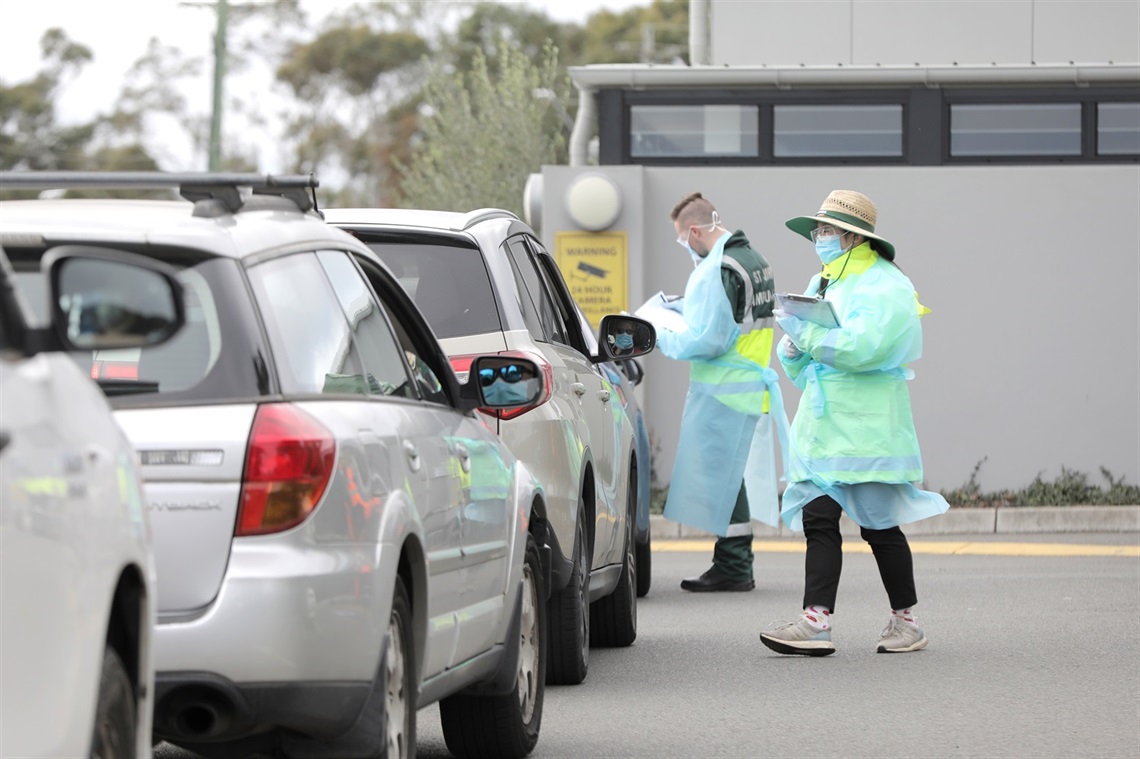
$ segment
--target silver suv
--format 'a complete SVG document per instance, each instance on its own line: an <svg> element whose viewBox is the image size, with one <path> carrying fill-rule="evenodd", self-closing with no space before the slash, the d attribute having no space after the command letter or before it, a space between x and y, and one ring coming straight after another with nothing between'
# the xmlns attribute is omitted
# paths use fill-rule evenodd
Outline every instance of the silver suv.
<svg viewBox="0 0 1140 759"><path fill-rule="evenodd" d="M158 588L154 730L158 737L206 755L264 752L287 756L414 756L416 709L438 700L446 744L457 755L525 756L536 745L541 721L546 662L546 600L550 561L547 496L538 482L473 409L511 413L551 394L550 375L528 356L475 356L467 382L460 383L423 318L391 273L370 249L314 214L311 177L10 175L0 177L4 186L175 186L191 202L142 200L33 200L0 203L0 240L9 243L15 266L35 278L40 259L64 245L123 251L158 259L175 268L186 292L187 328L163 347L78 353L74 357L107 393L141 460L155 542Z"/></svg>
<svg viewBox="0 0 1140 759"><path fill-rule="evenodd" d="M590 645L629 646L636 638L638 571L635 528L637 522L640 474L650 467L618 390L601 364L617 359L632 359L653 350L656 335L650 323L625 315L607 315L600 325L601 338L591 345L582 330L577 308L554 261L529 226L509 212L492 208L462 213L387 209L326 209L326 220L364 241L390 268L427 318L457 372L465 373L474 355L491 352L532 358L552 380L552 392L527 407L491 414L491 425L546 486L553 556L549 682L565 684L580 683L587 675Z"/></svg>

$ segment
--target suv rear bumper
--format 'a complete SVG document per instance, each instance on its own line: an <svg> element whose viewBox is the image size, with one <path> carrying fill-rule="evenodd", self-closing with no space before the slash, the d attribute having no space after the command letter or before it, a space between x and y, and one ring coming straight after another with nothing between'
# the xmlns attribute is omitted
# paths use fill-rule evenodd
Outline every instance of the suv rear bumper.
<svg viewBox="0 0 1140 759"><path fill-rule="evenodd" d="M154 636L155 666L160 698L176 694L183 687L208 682L207 694L231 705L225 707L229 735L239 735L253 724L268 727L279 725L303 731L342 733L344 716L354 719L376 673L392 600L392 583L379 581L386 563L384 547L373 544L333 545L287 543L280 538L236 540L219 594L209 606L198 612L176 616L160 614ZM156 702L155 731L166 738L183 707L169 715ZM182 718L210 721L209 703ZM349 708L345 698L358 704L356 709Z"/></svg>
<svg viewBox="0 0 1140 759"><path fill-rule="evenodd" d="M169 672L156 676L154 724L154 733L157 738L188 746L244 740L242 748L253 751L267 749L275 738L272 727L286 724L293 731L316 738L335 738L350 729L355 722L369 694L371 683L308 682L304 683L250 683L236 684L226 678L207 672Z"/></svg>

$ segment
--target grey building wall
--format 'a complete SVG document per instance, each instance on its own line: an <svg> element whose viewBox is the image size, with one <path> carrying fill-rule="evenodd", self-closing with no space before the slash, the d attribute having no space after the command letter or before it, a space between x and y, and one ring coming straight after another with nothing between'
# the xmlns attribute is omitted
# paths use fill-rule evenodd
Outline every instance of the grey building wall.
<svg viewBox="0 0 1140 759"><path fill-rule="evenodd" d="M1133 0L711 0L709 6L712 65L837 65L1042 64L1137 62L1140 58L1140 2Z"/></svg>
<svg viewBox="0 0 1140 759"><path fill-rule="evenodd" d="M830 189L854 189L866 193L879 207L878 231L897 246L899 263L932 313L923 318L925 349L910 387L929 488L947 489L963 485L981 459L980 483L985 490L1022 487L1040 473L1050 480L1064 467L1096 475L1102 466L1134 483L1140 480L1140 298L1140 166L799 167L545 167L542 236L552 251L555 231L576 229L561 202L566 188L577 173L604 171L622 188L625 209L613 227L630 233L632 305L658 290L681 293L692 265L678 245L667 213L683 194L698 189L713 201L730 229L742 228L775 269L777 289L801 292L820 264L810 243L785 228L786 218L815 212ZM687 365L655 353L644 360L648 372L640 392L657 450L656 467L660 482L669 481L687 382ZM800 392L781 379L791 416Z"/></svg>

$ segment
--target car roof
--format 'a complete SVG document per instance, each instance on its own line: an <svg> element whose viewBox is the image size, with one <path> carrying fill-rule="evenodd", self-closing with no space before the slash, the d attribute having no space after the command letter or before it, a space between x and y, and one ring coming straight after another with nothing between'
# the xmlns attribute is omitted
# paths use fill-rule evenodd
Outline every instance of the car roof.
<svg viewBox="0 0 1140 759"><path fill-rule="evenodd" d="M519 218L510 211L492 208L484 208L465 213L459 212L419 209L377 208L327 208L323 210L326 221L336 224L372 224L405 227L414 227L437 230L466 231L483 222L498 219L517 222Z"/></svg>
<svg viewBox="0 0 1140 759"><path fill-rule="evenodd" d="M301 245L350 244L355 251L363 247L352 236L325 223L319 216L301 211L287 199L266 196L252 198L236 213L198 214L195 203L182 200L94 199L45 199L0 201L0 241L13 241L25 236L42 237L45 243L63 243L71 241L180 246L198 249L220 256L242 258L284 246Z"/></svg>

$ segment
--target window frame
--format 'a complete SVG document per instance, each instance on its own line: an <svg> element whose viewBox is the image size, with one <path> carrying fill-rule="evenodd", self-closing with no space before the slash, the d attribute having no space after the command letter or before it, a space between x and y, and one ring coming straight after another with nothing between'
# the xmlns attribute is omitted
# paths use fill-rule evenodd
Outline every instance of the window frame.
<svg viewBox="0 0 1140 759"><path fill-rule="evenodd" d="M416 349L416 356L425 361L440 382L448 406L462 411L460 400L460 385L448 358L443 351L430 327L400 282L369 256L378 256L373 251L366 254L351 250L349 257L360 272L377 302L399 345L403 346L402 333ZM398 318L406 314L406 322L393 323L392 319ZM431 399L424 399L416 385L421 402L436 403Z"/></svg>
<svg viewBox="0 0 1140 759"><path fill-rule="evenodd" d="M552 255L536 240L528 238L535 263L545 284L552 289L550 295L556 306L571 347L588 358L594 356L582 332L581 312L571 295L560 270Z"/></svg>
<svg viewBox="0 0 1140 759"><path fill-rule="evenodd" d="M521 284L525 291L519 295L530 298L542 330L541 336L533 336L542 342L567 346L572 346L563 314L556 300L555 295L549 292L539 263L535 258L533 243L526 234L516 234L504 241L508 258L522 280ZM543 319L542 311L544 305L548 305L552 310L551 316L555 323L550 326L561 329L561 336L549 334ZM536 280L539 292L534 294L521 267L530 266ZM519 261L515 251L515 245L521 246L518 255L524 260Z"/></svg>
<svg viewBox="0 0 1140 759"><path fill-rule="evenodd" d="M383 326L395 349L394 359L398 364L404 375L404 383L392 387L407 387L405 394L368 392L369 398L398 398L408 400L422 399L423 395L404 353L406 349L402 342L386 308L378 297L370 282L347 251L330 248L323 248L316 251L316 256L340 306L350 329L350 333L365 375L370 374L370 364L364 348L361 344L360 335L347 310L332 274L326 265L326 257L339 256L345 260L359 278L373 304L377 309Z"/></svg>
<svg viewBox="0 0 1140 759"><path fill-rule="evenodd" d="M1140 103L1140 92L1134 87L1107 85L1086 86L1068 85L1018 86L997 83L988 87L904 86L867 88L808 88L785 90L767 87L728 89L649 89L643 90L603 89L598 93L599 163L605 165L689 166L789 166L989 165L1140 164L1140 154L1097 154L1097 105L1104 103ZM1081 154L1064 156L1038 154L998 156L950 156L951 107L958 104L1049 104L1078 102L1081 106ZM775 157L774 152L774 107L780 105L902 105L902 155L898 157L859 157ZM637 105L755 105L759 108L758 153L756 157L703 156L635 158L631 155L631 107Z"/></svg>

